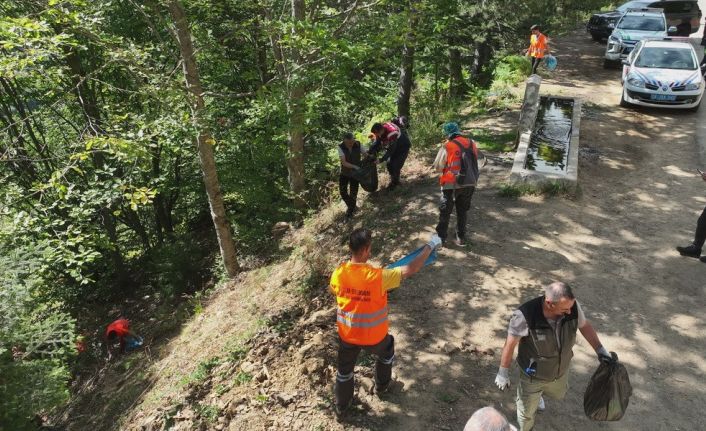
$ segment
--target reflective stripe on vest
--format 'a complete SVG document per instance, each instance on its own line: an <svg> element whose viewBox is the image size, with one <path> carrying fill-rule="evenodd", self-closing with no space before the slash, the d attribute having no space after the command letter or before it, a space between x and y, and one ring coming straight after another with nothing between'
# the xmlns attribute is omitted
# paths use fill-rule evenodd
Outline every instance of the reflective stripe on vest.
<svg viewBox="0 0 706 431"><path fill-rule="evenodd" d="M442 174L440 178L440 184L443 186L449 184L456 184L456 176L460 173L461 167L461 151L458 146L450 140L448 140L445 145L447 160ZM469 138L461 136L453 137L453 139L460 143L466 150L470 144L472 147L477 160L478 154L478 149L474 142Z"/></svg>
<svg viewBox="0 0 706 431"><path fill-rule="evenodd" d="M367 264L355 264L350 262L340 265L331 276L330 286L337 298L337 324L339 335L346 343L357 345L374 345L383 340L388 331L388 317L387 294L382 288L382 269L373 267Z"/></svg>
<svg viewBox="0 0 706 431"><path fill-rule="evenodd" d="M367 328L371 328L381 324L387 320L388 307L385 308L374 313L362 314L364 313L351 313L338 309L337 321L348 327ZM360 321L363 320L369 320L371 319L376 319L369 321Z"/></svg>
<svg viewBox="0 0 706 431"><path fill-rule="evenodd" d="M530 43L529 54L530 56L539 58L543 58L546 48L546 36L541 33L538 35L532 35L530 39Z"/></svg>

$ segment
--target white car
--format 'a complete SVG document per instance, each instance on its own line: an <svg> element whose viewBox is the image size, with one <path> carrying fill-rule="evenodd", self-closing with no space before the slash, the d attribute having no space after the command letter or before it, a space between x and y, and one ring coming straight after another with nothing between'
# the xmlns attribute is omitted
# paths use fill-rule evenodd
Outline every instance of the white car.
<svg viewBox="0 0 706 431"><path fill-rule="evenodd" d="M703 96L705 86L697 55L692 45L687 38L667 38L660 40L644 40L638 43L627 59L623 61L622 83L623 87L620 105L625 107L632 105L698 110Z"/></svg>
<svg viewBox="0 0 706 431"><path fill-rule="evenodd" d="M648 8L640 8L638 9L628 9L618 22L612 33L609 37L604 56L604 68L611 68L619 65L621 60L625 59L633 50L637 42L644 39L662 38L667 37L669 30L675 31L677 28L667 28L667 22L662 9Z"/></svg>

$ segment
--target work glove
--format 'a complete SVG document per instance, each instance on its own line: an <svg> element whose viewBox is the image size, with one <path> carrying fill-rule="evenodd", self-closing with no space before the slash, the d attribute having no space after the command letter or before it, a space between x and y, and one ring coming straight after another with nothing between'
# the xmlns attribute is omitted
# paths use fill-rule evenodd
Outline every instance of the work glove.
<svg viewBox="0 0 706 431"><path fill-rule="evenodd" d="M602 346L600 346L596 351L596 353L600 362L611 362L613 359L611 354Z"/></svg>
<svg viewBox="0 0 706 431"><path fill-rule="evenodd" d="M510 386L509 372L509 368L500 367L497 374L495 379L495 383L500 390L504 390Z"/></svg>
<svg viewBox="0 0 706 431"><path fill-rule="evenodd" d="M430 240L427 244L428 245L429 245L432 250L434 250L441 246L442 242L441 238L437 234L433 234Z"/></svg>

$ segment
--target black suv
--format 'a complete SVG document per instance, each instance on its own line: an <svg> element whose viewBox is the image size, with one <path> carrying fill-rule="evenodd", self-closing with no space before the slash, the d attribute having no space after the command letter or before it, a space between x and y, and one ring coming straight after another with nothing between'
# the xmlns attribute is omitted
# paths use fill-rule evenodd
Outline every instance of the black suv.
<svg viewBox="0 0 706 431"><path fill-rule="evenodd" d="M677 32L670 32L670 35L681 36L687 36L698 31L702 14L698 4L697 0L672 0L652 1L636 0L625 3L613 11L598 13L592 15L587 25L587 30L595 41L600 41L608 38L612 32L617 22L620 18L628 9L645 8L659 8L663 9L667 20L668 27L677 27Z"/></svg>

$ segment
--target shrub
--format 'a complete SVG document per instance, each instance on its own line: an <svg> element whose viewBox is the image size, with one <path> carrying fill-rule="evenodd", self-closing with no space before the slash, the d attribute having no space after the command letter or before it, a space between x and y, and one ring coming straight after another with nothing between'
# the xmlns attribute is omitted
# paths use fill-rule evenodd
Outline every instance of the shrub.
<svg viewBox="0 0 706 431"><path fill-rule="evenodd" d="M0 352L0 429L32 429L31 420L36 414L47 411L66 401L69 397L68 384L70 376L68 364L75 354L75 323L68 313L64 312L60 303L52 302L42 302L38 299L45 290L43 280L38 277L38 260L30 250L12 250L0 255Z"/></svg>

